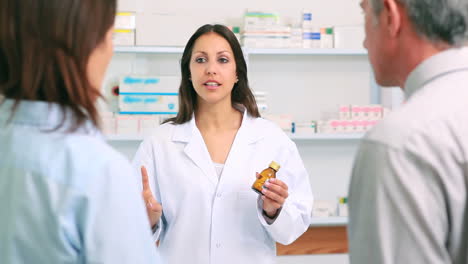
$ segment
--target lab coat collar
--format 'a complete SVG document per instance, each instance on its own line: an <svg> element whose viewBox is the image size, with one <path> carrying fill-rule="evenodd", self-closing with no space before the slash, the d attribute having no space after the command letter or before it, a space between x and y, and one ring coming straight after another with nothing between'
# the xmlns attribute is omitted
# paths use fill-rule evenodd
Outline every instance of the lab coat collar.
<svg viewBox="0 0 468 264"><path fill-rule="evenodd" d="M195 123L195 118L194 115L190 121L180 125L175 126L172 138L173 142L180 142L187 143L184 149L185 154L200 168L210 181L212 183L217 186L219 180L209 153L203 138ZM224 175L231 170L232 165L237 164L242 164L247 157L246 153L253 149L253 144L263 138L263 136L258 128L255 129L254 124L256 119L249 116L245 108L243 108L243 120L234 140L227 158L223 172ZM226 177L222 176L220 181L229 181Z"/></svg>

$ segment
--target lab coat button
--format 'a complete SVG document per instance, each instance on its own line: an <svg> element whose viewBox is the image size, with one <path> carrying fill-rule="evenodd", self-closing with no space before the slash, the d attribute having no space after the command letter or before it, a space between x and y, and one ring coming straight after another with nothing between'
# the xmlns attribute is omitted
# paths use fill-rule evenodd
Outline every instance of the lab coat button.
<svg viewBox="0 0 468 264"><path fill-rule="evenodd" d="M218 242L216 245L217 248L220 248L221 246L220 242L219 244Z"/></svg>
<svg viewBox="0 0 468 264"><path fill-rule="evenodd" d="M222 196L221 192L220 194L219 192L217 195L218 198Z"/></svg>

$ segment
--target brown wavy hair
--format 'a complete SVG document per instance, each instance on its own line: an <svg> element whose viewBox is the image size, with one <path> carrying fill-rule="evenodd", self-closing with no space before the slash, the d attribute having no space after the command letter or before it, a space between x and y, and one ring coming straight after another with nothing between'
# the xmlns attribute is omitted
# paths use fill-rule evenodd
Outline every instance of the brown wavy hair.
<svg viewBox="0 0 468 264"><path fill-rule="evenodd" d="M176 117L167 120L164 122L172 122L176 124L182 124L191 120L193 114L197 107L197 95L190 79L190 62L194 45L197 39L203 35L212 31L227 40L233 52L236 64L237 75L239 80L234 86L231 93L231 101L232 105L240 104L245 107L249 115L253 117L261 117L253 94L248 83L247 68L242 49L234 33L228 27L218 24L206 24L199 28L191 37L185 47L180 64L182 77L179 89L179 110Z"/></svg>
<svg viewBox="0 0 468 264"><path fill-rule="evenodd" d="M44 101L60 105L63 111L69 110L73 113L72 132L89 119L95 126L99 127L99 119L95 98L102 97L98 87L92 87L87 75L87 67L89 58L94 49L103 41L108 30L113 26L116 12L116 0L0 0L0 91L6 98L14 100L13 114L21 100ZM65 114L63 118L60 127L65 123Z"/></svg>

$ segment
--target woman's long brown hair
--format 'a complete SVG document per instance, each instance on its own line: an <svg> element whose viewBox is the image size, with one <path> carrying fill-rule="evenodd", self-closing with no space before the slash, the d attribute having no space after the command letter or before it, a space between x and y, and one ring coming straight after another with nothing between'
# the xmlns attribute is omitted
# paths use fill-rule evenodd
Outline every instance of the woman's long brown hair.
<svg viewBox="0 0 468 264"><path fill-rule="evenodd" d="M96 98L101 96L99 92L99 87L92 87L87 75L88 60L92 52L104 39L106 34L114 22L116 10L116 0L1 0L0 5L0 91L6 98L15 100L14 110L21 100L43 101L59 104L63 111L71 110L73 118L71 130L74 130L87 120L91 120L94 125L99 126ZM65 122L65 114L61 124Z"/></svg>

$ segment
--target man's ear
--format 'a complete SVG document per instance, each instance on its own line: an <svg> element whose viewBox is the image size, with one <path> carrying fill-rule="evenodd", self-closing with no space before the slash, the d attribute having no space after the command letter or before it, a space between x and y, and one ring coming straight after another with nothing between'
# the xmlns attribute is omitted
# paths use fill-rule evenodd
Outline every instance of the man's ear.
<svg viewBox="0 0 468 264"><path fill-rule="evenodd" d="M391 37L395 37L400 33L402 21L402 13L403 11L401 7L396 1L397 0L383 0L383 4L384 4L383 8L384 16L382 23L384 23L387 29L389 34Z"/></svg>

